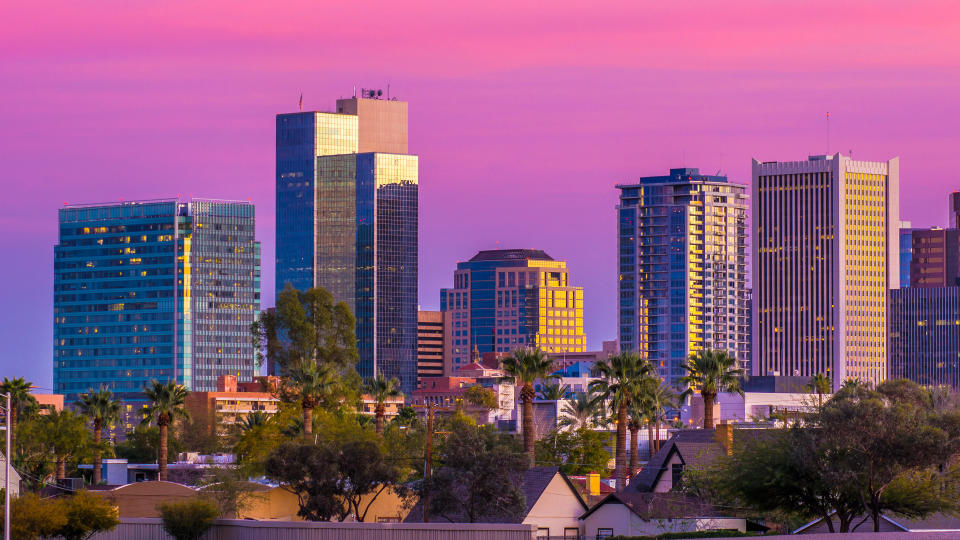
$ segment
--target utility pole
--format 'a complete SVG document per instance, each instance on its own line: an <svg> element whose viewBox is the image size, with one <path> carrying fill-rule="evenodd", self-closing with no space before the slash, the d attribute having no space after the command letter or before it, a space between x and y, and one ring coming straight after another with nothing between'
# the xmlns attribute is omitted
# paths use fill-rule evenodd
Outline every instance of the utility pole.
<svg viewBox="0 0 960 540"><path fill-rule="evenodd" d="M432 470L432 452L433 442L434 420L434 415L433 402L428 404L427 427L427 436L424 475L424 482L430 477ZM424 490L423 507L423 522L426 523L429 521L429 509L430 503L429 494L429 490Z"/></svg>
<svg viewBox="0 0 960 540"><path fill-rule="evenodd" d="M5 470L4 511L4 540L10 540L10 479L11 467L10 463L11 457L11 392L6 392L6 406L5 411L6 427L5 431L6 445L5 463L4 466Z"/></svg>

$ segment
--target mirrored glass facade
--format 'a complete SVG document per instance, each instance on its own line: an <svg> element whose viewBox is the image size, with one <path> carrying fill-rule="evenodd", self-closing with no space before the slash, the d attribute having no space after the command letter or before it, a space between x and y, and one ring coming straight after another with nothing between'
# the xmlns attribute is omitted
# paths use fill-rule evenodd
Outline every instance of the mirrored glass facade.
<svg viewBox="0 0 960 540"><path fill-rule="evenodd" d="M254 351L249 338L249 327L260 307L260 251L254 236L254 205L247 203L162 200L91 206L70 206L59 210L59 242L54 248L54 389L72 403L80 393L104 385L129 404L143 401L142 389L152 380L175 380L197 391L216 390L216 378L222 374L238 375L241 381L253 379Z"/></svg>

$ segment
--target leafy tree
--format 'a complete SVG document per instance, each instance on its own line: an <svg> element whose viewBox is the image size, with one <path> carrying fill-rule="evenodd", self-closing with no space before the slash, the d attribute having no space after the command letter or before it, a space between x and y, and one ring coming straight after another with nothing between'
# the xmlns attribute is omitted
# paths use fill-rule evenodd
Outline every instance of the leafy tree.
<svg viewBox="0 0 960 540"><path fill-rule="evenodd" d="M148 463L159 462L160 431L158 427L141 424L136 426L132 430L127 432L124 440L116 444L115 453L119 458L125 458L131 463ZM168 461L184 449L178 437L172 432L167 439L167 451Z"/></svg>
<svg viewBox="0 0 960 540"><path fill-rule="evenodd" d="M61 528L66 525L67 517L61 510L54 500L42 498L35 494L27 493L15 498L11 498L11 537L20 540L33 540L56 536ZM0 521L0 530L4 524Z"/></svg>
<svg viewBox="0 0 960 540"><path fill-rule="evenodd" d="M255 500L263 498L256 493L257 484L247 481L240 470L234 468L216 468L208 470L198 483L198 487L202 489L204 497L218 506L220 518L239 518L241 512L250 506Z"/></svg>
<svg viewBox="0 0 960 540"><path fill-rule="evenodd" d="M354 365L358 359L355 332L355 319L345 302L335 302L331 293L319 287L302 292L287 284L285 289L277 296L275 312L264 311L251 328L254 344L258 351L258 361L266 359L279 365L281 373L303 364L318 363L341 368Z"/></svg>
<svg viewBox="0 0 960 540"><path fill-rule="evenodd" d="M597 423L597 419L603 414L601 404L589 394L584 392L574 394L573 399L565 402L561 410L562 416L558 422L558 426L568 428L575 430L582 428L589 428L592 424Z"/></svg>
<svg viewBox="0 0 960 540"><path fill-rule="evenodd" d="M56 535L60 536L67 540L84 540L99 532L111 531L120 523L118 508L100 496L91 493L87 491L78 491L71 496L58 500L57 505L59 510L66 518L66 522L57 530Z"/></svg>
<svg viewBox="0 0 960 540"><path fill-rule="evenodd" d="M711 429L715 427L713 411L713 406L718 392L735 392L743 395L740 383L740 378L743 373L742 369L736 368L736 359L732 356L723 351L714 351L707 348L691 355L687 363L683 366L687 373L680 381L689 387L683 392L683 396L693 393L694 389L698 390L704 401L704 429Z"/></svg>
<svg viewBox="0 0 960 540"><path fill-rule="evenodd" d="M0 394L11 393L12 410L10 412L10 425L12 434L16 434L16 427L18 419L18 414L23 412L25 408L36 405L36 399L29 393L33 383L27 381L22 377L11 379L4 377L2 383L0 383ZM5 402L0 405L5 406Z"/></svg>
<svg viewBox="0 0 960 540"><path fill-rule="evenodd" d="M89 390L81 396L77 404L82 414L88 417L92 423L93 433L94 458L93 483L100 484L102 480L102 454L101 441L103 427L120 421L121 411L121 405L113 396L112 391L102 386L98 391Z"/></svg>
<svg viewBox="0 0 960 540"><path fill-rule="evenodd" d="M365 520L368 511L379 495L388 489L394 487L399 479L399 472L397 468L386 461L386 457L375 443L368 441L357 441L344 444L340 452L339 463L339 473L344 483L343 497L349 504L357 521L361 522ZM363 497L369 494L373 495L365 504L361 505Z"/></svg>
<svg viewBox="0 0 960 540"><path fill-rule="evenodd" d="M219 515L219 510L215 502L199 497L194 497L189 499L178 501L164 501L159 506L163 529L177 540L199 540L213 525L214 521Z"/></svg>
<svg viewBox="0 0 960 540"><path fill-rule="evenodd" d="M385 402L390 398L399 397L403 395L399 389L400 381L396 378L386 379L382 374L378 374L375 378L368 379L365 383L364 388L365 393L369 394L375 402L376 433L382 436L386 414L386 409Z"/></svg>
<svg viewBox="0 0 960 540"><path fill-rule="evenodd" d="M538 392L539 398L545 400L556 401L566 399L570 396L571 393L569 385L562 385L558 383L545 383L540 388Z"/></svg>
<svg viewBox="0 0 960 540"><path fill-rule="evenodd" d="M400 408L397 415L390 421L393 423L403 427L409 427L417 425L419 422L419 416L416 410L410 406L405 406Z"/></svg>
<svg viewBox="0 0 960 540"><path fill-rule="evenodd" d="M155 380L143 390L148 399L148 405L145 406L143 423L147 424L154 422L159 429L158 460L159 480L166 481L168 477L167 471L168 429L171 423L177 418L189 419L189 414L185 407L185 401L189 391L183 386L171 381L164 383Z"/></svg>
<svg viewBox="0 0 960 540"><path fill-rule="evenodd" d="M491 389L485 388L479 385L474 385L465 390L463 397L464 401L473 407L480 409L486 412L499 408L497 393Z"/></svg>
<svg viewBox="0 0 960 540"><path fill-rule="evenodd" d="M649 362L640 358L636 353L622 352L605 360L596 362L595 369L599 372L601 379L591 382L588 389L595 394L597 402L608 402L616 417L617 429L615 471L617 489L622 489L625 485L626 453L626 434L629 408L632 401L637 398L642 381L649 376L653 369Z"/></svg>
<svg viewBox="0 0 960 540"><path fill-rule="evenodd" d="M553 361L539 348L515 349L508 358L502 359L502 368L507 375L520 389L519 395L522 407L522 426L524 450L528 458L531 467L535 464L534 443L536 436L533 418L533 400L536 396L533 385L536 380L548 378L553 371Z"/></svg>
<svg viewBox="0 0 960 540"><path fill-rule="evenodd" d="M817 394L819 407L823 407L823 395L831 393L832 387L832 381L829 376L822 373L818 373L813 375L806 387L809 390L813 393Z"/></svg>
<svg viewBox="0 0 960 540"><path fill-rule="evenodd" d="M309 435L313 433L313 413L315 408L326 398L334 393L338 385L338 380L334 368L326 364L320 364L312 360L307 360L289 369L288 392L299 401L303 415L303 432Z"/></svg>
<svg viewBox="0 0 960 540"><path fill-rule="evenodd" d="M30 423L37 429L29 436L47 453L48 459L52 458L56 466L56 476L57 480L66 478L66 466L67 462L81 455L89 450L90 446L89 433L86 428L84 418L69 410L51 411L45 415L38 416L35 423Z"/></svg>
<svg viewBox="0 0 960 540"><path fill-rule="evenodd" d="M610 438L607 433L582 428L574 430L553 431L536 442L536 457L538 465L558 465L565 474L586 474L592 472L606 471L611 456L607 448Z"/></svg>
<svg viewBox="0 0 960 540"><path fill-rule="evenodd" d="M466 521L471 523L486 520L501 520L520 517L526 508L525 498L519 487L522 473L527 469L529 461L520 451L514 438L499 434L489 426L478 427L463 421L457 421L452 426L452 430L439 454L442 465L431 476L424 479L421 489L422 495L429 496L429 508L423 509L431 515L441 516L451 522Z"/></svg>

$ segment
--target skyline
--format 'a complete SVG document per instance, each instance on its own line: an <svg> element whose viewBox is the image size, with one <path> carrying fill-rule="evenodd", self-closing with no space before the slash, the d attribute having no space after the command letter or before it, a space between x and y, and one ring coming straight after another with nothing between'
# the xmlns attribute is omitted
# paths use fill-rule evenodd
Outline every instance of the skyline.
<svg viewBox="0 0 960 540"><path fill-rule="evenodd" d="M684 166L726 173L731 182L750 184L750 160L798 160L827 151L826 112L830 111L830 149L870 160L902 159L901 216L917 227L947 224L946 194L960 186L950 172L959 138L946 120L960 112L954 96L960 84L960 54L952 38L960 29L960 9L940 1L901 6L891 3L814 3L785 10L754 2L708 5L689 17L682 6L613 6L589 10L558 3L548 15L526 6L477 5L471 14L419 5L372 5L364 25L323 25L331 32L313 32L323 21L352 16L349 7L300 4L284 7L169 4L157 7L105 1L94 6L9 6L1 26L2 65L0 159L4 189L0 218L8 231L0 247L12 262L0 270L5 309L1 321L5 375L24 375L43 388L52 386L52 261L57 211L64 204L168 197L178 194L252 201L258 208L258 238L263 244L263 307L273 306L273 115L296 110L301 91L305 109L333 110L335 98L351 96L353 86L386 89L410 103L410 153L421 156L420 307L438 309L440 287L450 287L454 268L483 248L536 248L568 262L572 280L585 288L585 329L591 351L616 335L616 185ZM515 215L533 226L557 210L565 214L555 227L514 230ZM290 25L290 11L298 12L300 25Z"/></svg>

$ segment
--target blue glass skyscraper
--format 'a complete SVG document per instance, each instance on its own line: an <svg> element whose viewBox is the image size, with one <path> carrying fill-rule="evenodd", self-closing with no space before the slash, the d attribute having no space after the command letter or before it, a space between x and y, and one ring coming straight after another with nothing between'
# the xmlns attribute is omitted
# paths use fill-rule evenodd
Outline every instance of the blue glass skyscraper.
<svg viewBox="0 0 960 540"><path fill-rule="evenodd" d="M289 284L300 290L318 286L329 290L337 301L345 301L357 317L358 371L364 378L379 374L400 379L402 392L410 394L416 387L418 208L418 157L407 153L406 102L379 99L364 92L367 97L337 100L337 112L302 112L277 115L277 292Z"/></svg>
<svg viewBox="0 0 960 540"><path fill-rule="evenodd" d="M105 385L127 404L127 411L135 414L144 397L141 390L152 380L174 380L196 391L216 391L216 377L225 374L237 375L241 381L253 379L255 359L248 329L260 307L260 252L255 237L254 205L244 202L156 200L85 206L69 206L59 210L59 242L55 248L54 277L54 389L72 403L82 392Z"/></svg>

